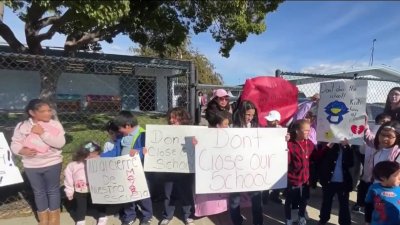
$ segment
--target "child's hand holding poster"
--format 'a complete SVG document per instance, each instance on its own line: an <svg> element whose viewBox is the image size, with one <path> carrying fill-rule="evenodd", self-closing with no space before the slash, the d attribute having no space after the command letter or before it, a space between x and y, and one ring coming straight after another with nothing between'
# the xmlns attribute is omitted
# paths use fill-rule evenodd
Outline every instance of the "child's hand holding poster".
<svg viewBox="0 0 400 225"><path fill-rule="evenodd" d="M320 90L320 99L318 107L317 126L317 141L339 143L345 138L347 138L351 144L362 144L365 127L366 104L367 88L367 80L356 80L352 81L338 81L321 83Z"/></svg>

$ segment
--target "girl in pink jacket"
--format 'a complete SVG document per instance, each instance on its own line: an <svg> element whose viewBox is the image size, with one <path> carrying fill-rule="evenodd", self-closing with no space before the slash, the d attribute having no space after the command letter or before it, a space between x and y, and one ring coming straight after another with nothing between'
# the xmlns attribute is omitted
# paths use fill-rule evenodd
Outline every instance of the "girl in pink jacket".
<svg viewBox="0 0 400 225"><path fill-rule="evenodd" d="M53 116L51 107L46 101L39 99L33 99L27 105L25 111L29 118L17 124L12 138L11 149L13 153L21 157L25 173L33 190L40 225L60 225L60 203L61 201L59 187L60 189L60 178L62 163L61 149L65 144L65 140L63 127L59 122L52 119Z"/></svg>
<svg viewBox="0 0 400 225"><path fill-rule="evenodd" d="M87 211L88 205L91 201L89 190L88 180L86 174L86 159L95 157L99 157L101 151L101 147L95 142L91 141L92 142L87 143L77 150L74 155L71 162L67 166L64 171L65 179L64 178L65 192L68 200L73 201L72 207L73 213L73 218L77 225L85 225L85 218ZM97 225L107 225L107 217L105 211L105 207L101 205L94 205L93 209L97 209L99 217L97 221Z"/></svg>

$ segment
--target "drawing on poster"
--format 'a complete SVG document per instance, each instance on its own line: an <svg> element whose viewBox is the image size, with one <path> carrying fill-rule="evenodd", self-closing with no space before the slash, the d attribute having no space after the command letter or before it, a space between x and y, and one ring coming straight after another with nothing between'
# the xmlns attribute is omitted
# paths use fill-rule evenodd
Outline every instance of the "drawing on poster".
<svg viewBox="0 0 400 225"><path fill-rule="evenodd" d="M334 124L340 124L343 120L343 115L344 115L349 112L349 110L345 103L340 101L334 100L336 101L331 102L324 108L326 113L328 114L327 119L329 123Z"/></svg>

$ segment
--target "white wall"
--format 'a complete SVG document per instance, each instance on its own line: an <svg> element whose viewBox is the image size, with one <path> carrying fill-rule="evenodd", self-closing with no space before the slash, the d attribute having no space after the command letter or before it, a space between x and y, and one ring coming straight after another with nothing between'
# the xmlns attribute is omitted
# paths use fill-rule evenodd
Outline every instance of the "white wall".
<svg viewBox="0 0 400 225"><path fill-rule="evenodd" d="M156 101L156 110L159 111L167 111L168 109L168 81L167 77L169 76L173 76L179 73L181 71L177 70L165 69L156 68L152 68L136 67L135 70L135 75L140 76L156 76L156 81L157 85L156 96L157 100Z"/></svg>

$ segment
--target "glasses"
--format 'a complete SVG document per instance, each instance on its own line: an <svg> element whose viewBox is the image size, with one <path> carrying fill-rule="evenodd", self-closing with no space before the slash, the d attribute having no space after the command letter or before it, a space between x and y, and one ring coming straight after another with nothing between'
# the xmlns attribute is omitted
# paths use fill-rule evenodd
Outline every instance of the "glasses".
<svg viewBox="0 0 400 225"><path fill-rule="evenodd" d="M396 136L390 135L388 135L380 133L379 136L383 138L394 139L396 138Z"/></svg>
<svg viewBox="0 0 400 225"><path fill-rule="evenodd" d="M218 97L218 100L221 101L229 101L229 97Z"/></svg>

